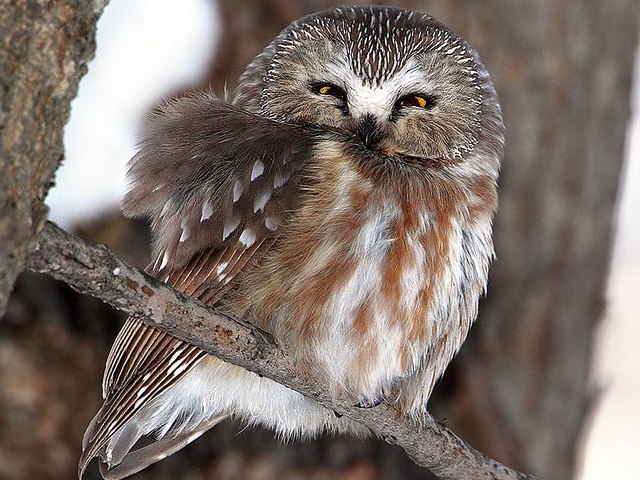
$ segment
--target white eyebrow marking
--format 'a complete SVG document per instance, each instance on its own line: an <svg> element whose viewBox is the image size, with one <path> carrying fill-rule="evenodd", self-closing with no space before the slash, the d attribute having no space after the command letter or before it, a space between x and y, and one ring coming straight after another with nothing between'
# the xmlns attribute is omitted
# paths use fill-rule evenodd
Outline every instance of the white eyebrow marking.
<svg viewBox="0 0 640 480"><path fill-rule="evenodd" d="M259 176L264 172L264 165L262 161L261 160L257 160L254 164L252 169L251 176L251 181L252 181Z"/></svg>
<svg viewBox="0 0 640 480"><path fill-rule="evenodd" d="M254 244L254 243L256 239L256 235L254 231L248 228L244 230L239 238L239 240L244 246L249 247Z"/></svg>
<svg viewBox="0 0 640 480"><path fill-rule="evenodd" d="M261 210L264 210L264 208L268 202L271 196L271 191L267 190L255 198L253 211L256 213Z"/></svg>

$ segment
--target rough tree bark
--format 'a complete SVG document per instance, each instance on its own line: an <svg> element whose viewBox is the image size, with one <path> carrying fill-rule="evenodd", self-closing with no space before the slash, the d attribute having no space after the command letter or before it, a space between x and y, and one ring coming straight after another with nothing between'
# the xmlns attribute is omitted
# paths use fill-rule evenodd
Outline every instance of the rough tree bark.
<svg viewBox="0 0 640 480"><path fill-rule="evenodd" d="M4 313L7 299L17 276L23 269L24 258L30 242L46 219L47 211L44 199L51 184L53 175L63 157L62 131L70 113L70 102L75 97L79 80L87 70L87 64L94 54L96 21L107 1L58 0L52 1L0 0L0 166L0 318Z"/></svg>

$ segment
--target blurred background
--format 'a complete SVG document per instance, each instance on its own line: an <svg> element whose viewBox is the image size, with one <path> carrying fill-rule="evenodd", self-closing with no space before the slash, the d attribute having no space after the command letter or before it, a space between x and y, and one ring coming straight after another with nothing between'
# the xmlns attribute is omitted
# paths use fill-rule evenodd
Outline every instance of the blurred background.
<svg viewBox="0 0 640 480"><path fill-rule="evenodd" d="M637 54L640 7L632 0L611 3L562 0L519 1L499 0L379 2L428 12L460 33L480 52L501 97L507 129L506 157L500 183L500 205L495 236L498 259L492 269L488 297L482 301L478 323L431 400L430 410L475 447L507 464L546 479L633 479L640 470L635 434L640 428L639 296L640 282L640 88L631 89L634 64L639 73ZM288 23L305 14L339 3L319 0L111 0L99 22L96 57L81 85L65 135L66 158L48 198L52 220L92 242L108 244L123 259L142 268L148 261L148 226L121 217L117 207L125 188L126 163L133 153L141 119L159 100L195 89L232 90L242 69ZM0 479L74 479L83 431L100 404L100 380L107 352L124 317L98 301L79 295L47 277L26 273L20 277L0 328ZM379 442L334 438L283 446L268 432L227 421L181 452L133 477L141 479L427 479L429 474L413 465L400 449ZM94 465L87 478L99 478Z"/></svg>

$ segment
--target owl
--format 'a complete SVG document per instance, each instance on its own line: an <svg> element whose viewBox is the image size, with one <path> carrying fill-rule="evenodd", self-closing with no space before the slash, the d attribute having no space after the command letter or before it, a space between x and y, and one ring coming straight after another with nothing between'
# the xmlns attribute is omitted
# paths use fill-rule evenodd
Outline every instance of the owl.
<svg viewBox="0 0 640 480"><path fill-rule="evenodd" d="M290 25L252 61L240 79L232 103L203 92L166 103L150 118L138 153L132 159L129 172L130 188L123 202L126 215L150 217L154 239L154 259L147 270L162 281L230 315L253 323L271 334L302 371L320 377L333 396L366 408L385 402L418 421L424 414L432 389L465 338L475 318L493 252L491 229L497 200L496 183L503 150L503 124L495 90L477 53L461 38L428 15L393 8L373 7L341 7L306 16ZM273 381L226 362L134 318L129 318L115 341L107 361L102 387L104 403L86 430L79 468L80 478L93 457L99 457L101 474L107 479L124 478L177 451L228 416L272 429L283 439L313 437L323 433L371 434L365 427Z"/></svg>

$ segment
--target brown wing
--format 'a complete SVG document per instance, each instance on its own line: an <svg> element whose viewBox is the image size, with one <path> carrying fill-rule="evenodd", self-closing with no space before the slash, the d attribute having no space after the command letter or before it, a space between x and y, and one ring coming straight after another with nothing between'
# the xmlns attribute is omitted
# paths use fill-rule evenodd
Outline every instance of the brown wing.
<svg viewBox="0 0 640 480"><path fill-rule="evenodd" d="M137 376L151 374L148 380L142 383L147 386L146 395L151 399L177 381L182 375L176 373L186 373L206 355L203 351L134 318L128 318L110 351L103 380L103 396L106 400L117 394ZM275 237L265 236L258 240L249 248L225 248L221 250L207 250L197 255L183 268L171 273L165 281L177 289L206 303L214 305L234 282L238 275L249 261L257 261L272 243Z"/></svg>
<svg viewBox="0 0 640 480"><path fill-rule="evenodd" d="M200 95L167 104L149 125L139 153L132 160L129 174L132 186L124 201L124 212L133 216L150 215L155 241L153 262L147 270L176 288L209 304L214 305L242 274L248 263L257 261L274 243L278 228L294 208L300 173L312 146L312 135L300 127L275 122L224 103L210 96ZM85 435L79 469L81 474L89 462L120 429L147 404L180 379L206 356L205 352L136 319L129 318L117 338L108 357L103 383L104 404L89 426Z"/></svg>

